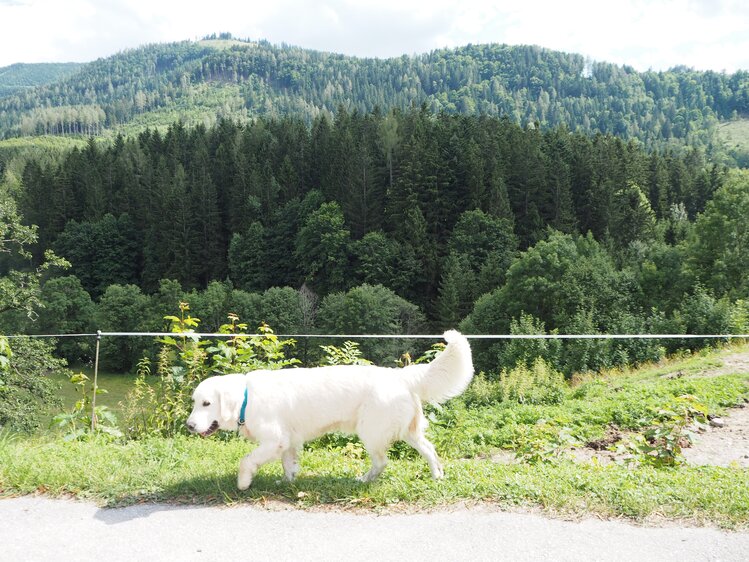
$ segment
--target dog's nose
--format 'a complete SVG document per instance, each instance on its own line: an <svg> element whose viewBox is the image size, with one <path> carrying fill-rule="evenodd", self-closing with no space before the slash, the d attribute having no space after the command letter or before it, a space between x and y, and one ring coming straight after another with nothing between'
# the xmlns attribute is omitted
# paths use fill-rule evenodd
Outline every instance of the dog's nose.
<svg viewBox="0 0 749 562"><path fill-rule="evenodd" d="M186 425L189 431L194 432L195 430L195 423L188 420L186 423Z"/></svg>

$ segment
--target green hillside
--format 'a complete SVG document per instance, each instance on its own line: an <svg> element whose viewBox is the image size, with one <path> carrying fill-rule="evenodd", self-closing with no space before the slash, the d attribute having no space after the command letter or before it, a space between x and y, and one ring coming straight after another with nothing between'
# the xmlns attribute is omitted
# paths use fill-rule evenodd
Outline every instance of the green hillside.
<svg viewBox="0 0 749 562"><path fill-rule="evenodd" d="M0 98L21 93L27 89L55 82L71 75L84 65L80 63L43 63L31 64L17 63L12 65L0 68Z"/></svg>
<svg viewBox="0 0 749 562"><path fill-rule="evenodd" d="M165 126L180 118L187 124L211 124L222 116L242 120L258 116L276 117L294 114L309 123L323 113L333 114L341 107L363 113L424 104L433 112L498 115L525 126L536 123L547 129L562 125L576 131L609 133L626 139L637 138L650 147L684 146L714 147L719 123L749 114L749 71L733 73L698 72L682 67L665 72L637 72L629 67L590 61L579 55L553 51L534 46L474 45L388 59L365 59L283 45L223 38L144 46L86 64L74 78L66 78L0 100L0 133L2 137L45 134L106 134L111 131L136 132L146 127Z"/></svg>
<svg viewBox="0 0 749 562"><path fill-rule="evenodd" d="M718 137L726 153L741 167L745 168L749 167L749 119L737 119L728 122L722 123L718 130Z"/></svg>

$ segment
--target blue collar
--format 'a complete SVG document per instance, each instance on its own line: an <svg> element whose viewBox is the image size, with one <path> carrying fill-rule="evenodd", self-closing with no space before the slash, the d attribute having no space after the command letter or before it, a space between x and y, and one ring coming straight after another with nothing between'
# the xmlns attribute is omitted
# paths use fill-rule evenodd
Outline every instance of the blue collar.
<svg viewBox="0 0 749 562"><path fill-rule="evenodd" d="M248 400L248 390L246 386L245 386L243 403L241 407L238 425L241 426L245 424L245 412Z"/></svg>

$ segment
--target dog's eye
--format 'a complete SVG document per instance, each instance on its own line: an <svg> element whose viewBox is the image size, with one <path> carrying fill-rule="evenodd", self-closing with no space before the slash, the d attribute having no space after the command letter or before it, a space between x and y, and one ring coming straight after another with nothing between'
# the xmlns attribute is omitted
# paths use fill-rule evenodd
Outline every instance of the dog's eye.
<svg viewBox="0 0 749 562"><path fill-rule="evenodd" d="M210 402L208 401L204 401L203 404L204 407L206 407L210 406Z"/></svg>

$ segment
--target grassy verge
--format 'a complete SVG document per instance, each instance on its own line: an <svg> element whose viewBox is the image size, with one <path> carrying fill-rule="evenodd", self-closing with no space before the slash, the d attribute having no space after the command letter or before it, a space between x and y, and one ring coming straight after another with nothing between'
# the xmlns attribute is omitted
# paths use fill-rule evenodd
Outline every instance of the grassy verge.
<svg viewBox="0 0 749 562"><path fill-rule="evenodd" d="M490 502L501 507L516 506L538 508L567 515L597 514L604 517L663 518L715 524L730 528L749 528L749 469L677 466L672 468L633 467L566 460L565 456L549 455L536 464L494 462L499 450L521 451L542 424L553 449L562 446L553 440L554 431L562 429L580 443L601 437L611 426L636 433L682 394L692 394L716 414L749 398L749 373L735 372L704 377L699 374L721 365L721 354L713 353L633 371L623 371L585 380L567 389L559 404L540 405L455 400L441 411L433 411L430 436L445 460L446 478L440 482L431 479L425 462L404 445L392 448L390 466L376 483L362 485L354 478L365 471L368 460L357 442L337 435L316 441L303 453L300 477L293 483L282 482L280 462L263 467L249 491L237 492L235 482L238 460L252 448L247 442L230 436L202 440L194 437L154 438L127 442L109 441L99 438L69 443L50 436L25 437L0 433L0 496L41 492L53 495L73 495L115 506L144 501L219 503L282 501L302 507L326 505L378 509L424 509L464 502ZM466 393L476 401L477 392Z"/></svg>
<svg viewBox="0 0 749 562"><path fill-rule="evenodd" d="M498 464L486 459L451 459L446 462L446 478L442 481L432 481L422 460L394 459L379 481L363 485L354 479L365 470L365 462L354 449L307 451L303 456L301 476L293 483L281 482L282 471L278 463L264 467L247 493L235 490L236 467L240 458L248 449L248 444L238 441L201 440L182 437L174 439L153 439L122 445L96 441L64 443L38 440L6 442L0 449L2 494L46 493L52 495L73 495L115 505L149 501L208 503L262 502L276 499L305 507L327 504L342 506L429 508L464 501L490 501L502 507L515 506L539 507L555 513L629 517L643 519L655 516L713 523L727 527L745 527L749 519L749 470L728 468L632 469L617 465L575 464L569 461L552 464Z"/></svg>

